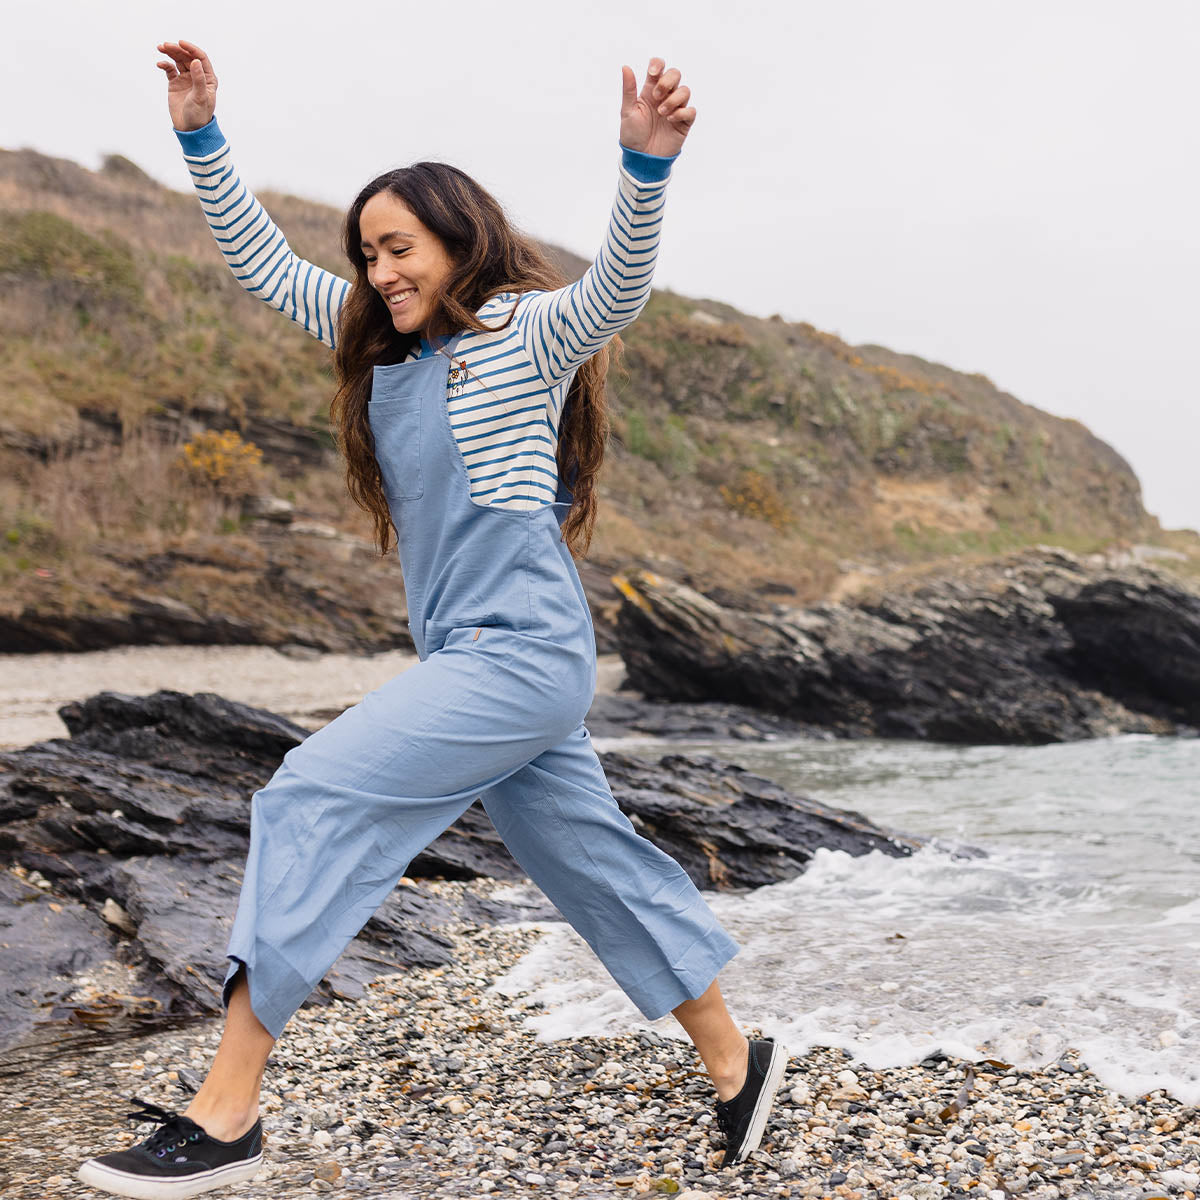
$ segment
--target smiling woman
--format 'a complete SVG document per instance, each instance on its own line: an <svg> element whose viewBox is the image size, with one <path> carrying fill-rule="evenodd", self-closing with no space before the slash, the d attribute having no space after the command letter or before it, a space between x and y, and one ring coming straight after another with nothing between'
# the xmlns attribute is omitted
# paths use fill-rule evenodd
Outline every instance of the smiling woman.
<svg viewBox="0 0 1200 1200"><path fill-rule="evenodd" d="M715 977L737 949L680 865L638 833L615 803L584 722L597 683L595 633L573 556L586 550L596 512L595 481L604 453L606 346L639 314L649 294L670 168L696 116L678 71L653 58L640 92L632 70L623 67L618 191L601 251L581 280L566 286L533 243L516 232L493 197L453 166L424 162L376 177L358 194L346 217L342 241L354 275L347 281L298 258L237 174L214 114L217 77L199 46L162 43L172 118L216 242L242 286L333 348L339 388L332 405L352 498L374 516L381 552L396 535L418 664L381 686L287 753L271 780L252 797L250 850L227 954L225 1031L210 1073L183 1115L144 1105L135 1116L159 1126L147 1141L84 1163L80 1178L111 1193L142 1197L181 1197L251 1178L263 1160L258 1098L268 1054L287 1021L404 874L409 862L479 797L510 851L586 941L647 1020L673 1013L694 1042L717 1091L716 1122L727 1138L726 1166L743 1161L759 1144L788 1056L772 1039L746 1040L729 1015Z"/></svg>

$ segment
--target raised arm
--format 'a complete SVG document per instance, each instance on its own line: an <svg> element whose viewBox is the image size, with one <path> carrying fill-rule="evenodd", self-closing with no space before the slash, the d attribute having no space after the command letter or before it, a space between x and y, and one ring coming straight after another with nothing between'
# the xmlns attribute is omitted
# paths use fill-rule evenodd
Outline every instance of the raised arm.
<svg viewBox="0 0 1200 1200"><path fill-rule="evenodd" d="M603 345L637 318L649 296L660 236L665 191L670 170L696 117L695 109L689 106L690 90L681 84L680 72L657 58L652 59L640 94L631 68L622 67L621 165L618 189L605 240L593 265L577 283L554 292L529 294L518 304L517 317L529 357L544 380L553 383L565 378Z"/></svg>
<svg viewBox="0 0 1200 1200"><path fill-rule="evenodd" d="M284 236L240 178L232 162L229 147L214 117L217 80L209 59L199 47L189 42L161 43L158 48L171 59L157 64L167 75L170 114L203 211L218 246L236 279L249 293L266 302L332 349L336 343L337 314L350 288L349 282L293 254Z"/></svg>

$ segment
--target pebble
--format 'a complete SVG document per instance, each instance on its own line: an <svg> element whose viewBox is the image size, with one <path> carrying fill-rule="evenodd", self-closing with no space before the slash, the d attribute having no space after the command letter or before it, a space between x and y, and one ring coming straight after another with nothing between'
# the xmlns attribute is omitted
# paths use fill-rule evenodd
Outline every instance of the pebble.
<svg viewBox="0 0 1200 1200"><path fill-rule="evenodd" d="M680 1200L965 1200L1147 1200L1156 1195L1195 1200L1200 1189L1200 1116L1162 1091L1125 1099L1100 1084L1073 1050L1039 1071L984 1064L996 1054L982 1047L975 1063L939 1053L918 1064L871 1071L838 1048L814 1047L792 1059L760 1150L736 1169L721 1169L724 1142L713 1118L713 1094L688 1043L654 1032L540 1043L523 1021L538 1010L488 989L541 935L531 926L451 929L454 963L378 979L359 998L301 1010L271 1054L263 1103L268 1168L238 1191L238 1200L332 1192L357 1200L459 1200L467 1194L509 1196L534 1190L588 1200L624 1195L673 1196ZM73 1164L131 1141L122 1123L125 1094L181 1109L219 1041L219 1023L206 1021L87 1054L56 1058L7 1077L0 1113L0 1188L6 1200L66 1200L79 1194ZM467 893L484 900L503 884L474 881L427 884L453 901ZM961 1111L944 1122L939 1115L963 1090L969 1064L976 1080Z"/></svg>

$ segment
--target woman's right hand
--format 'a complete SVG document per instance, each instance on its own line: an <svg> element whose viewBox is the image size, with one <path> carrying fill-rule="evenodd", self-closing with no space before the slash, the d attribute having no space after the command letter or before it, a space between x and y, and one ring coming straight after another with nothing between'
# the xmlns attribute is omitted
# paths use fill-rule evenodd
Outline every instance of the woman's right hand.
<svg viewBox="0 0 1200 1200"><path fill-rule="evenodd" d="M159 61L156 65L165 72L168 80L168 105L174 128L183 131L197 130L208 124L214 113L218 81L208 56L196 44L182 41L161 43L156 47L172 61Z"/></svg>

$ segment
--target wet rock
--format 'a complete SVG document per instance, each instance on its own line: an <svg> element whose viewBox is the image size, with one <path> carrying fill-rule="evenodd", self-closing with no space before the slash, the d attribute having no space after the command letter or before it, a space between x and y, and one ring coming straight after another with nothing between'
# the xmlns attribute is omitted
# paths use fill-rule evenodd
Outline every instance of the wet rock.
<svg viewBox="0 0 1200 1200"><path fill-rule="evenodd" d="M0 983L0 1046L11 1045L31 1029L37 1015L51 1012L55 1006L65 1003L74 985L74 977L112 956L112 938L102 919L83 904L50 893L12 871L0 871L0 942L3 946L4 971Z"/></svg>
<svg viewBox="0 0 1200 1200"><path fill-rule="evenodd" d="M618 579L625 596L616 628L630 686L651 700L744 705L848 736L904 737L975 743L1041 743L1129 732L1172 733L1200 728L1200 594L1151 568L1085 561L1063 551L1041 548L920 580L856 602L758 613L725 608L706 596L646 571Z"/></svg>
<svg viewBox="0 0 1200 1200"><path fill-rule="evenodd" d="M827 738L832 736L828 731L772 713L742 705L717 702L673 703L643 699L633 694L597 694L587 715L586 724L593 738L608 738L640 734L653 737L701 740L744 740L759 741L772 736L801 736Z"/></svg>
<svg viewBox="0 0 1200 1200"><path fill-rule="evenodd" d="M806 797L796 797L781 786L734 765L706 756L667 755L656 761L616 752L600 756L615 797L638 831L675 858L700 888L719 889L755 887L790 879L801 873L817 849L823 847L860 855L876 850L899 858L917 849L922 840L880 828L861 814L828 806Z"/></svg>

